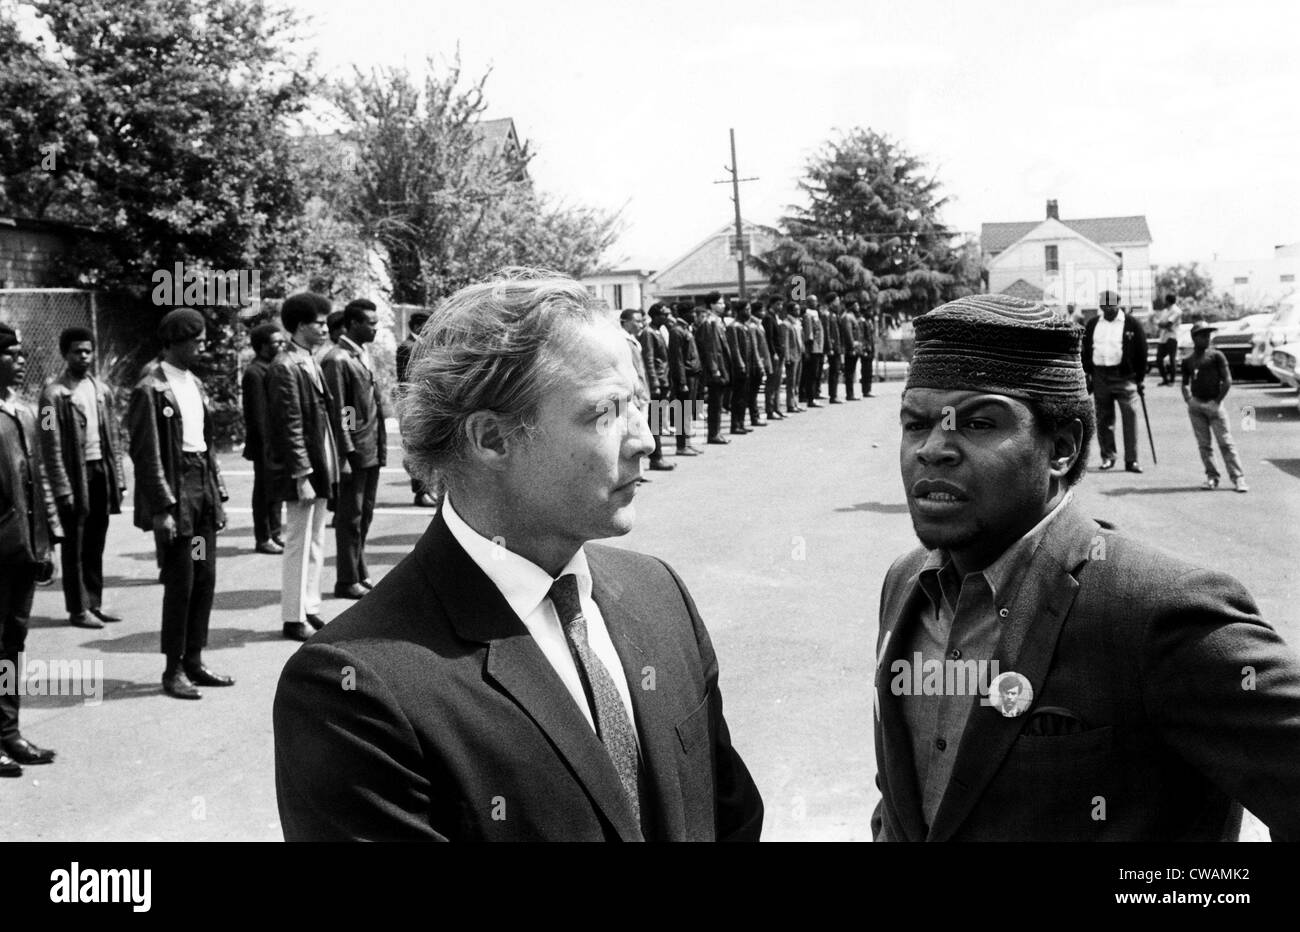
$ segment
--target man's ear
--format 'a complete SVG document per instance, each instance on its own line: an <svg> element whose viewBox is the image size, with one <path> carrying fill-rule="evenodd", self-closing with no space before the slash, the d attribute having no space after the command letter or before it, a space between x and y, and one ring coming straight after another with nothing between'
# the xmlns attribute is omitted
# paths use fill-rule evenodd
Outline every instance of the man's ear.
<svg viewBox="0 0 1300 932"><path fill-rule="evenodd" d="M1085 455L1082 449L1083 427L1082 421L1076 418L1054 431L1052 439L1051 474L1054 478L1061 479L1068 473L1078 456Z"/></svg>
<svg viewBox="0 0 1300 932"><path fill-rule="evenodd" d="M473 413L466 419L463 429L466 436L468 456L487 466L497 468L503 465L510 453L512 440L507 424L501 415L493 411L481 410Z"/></svg>

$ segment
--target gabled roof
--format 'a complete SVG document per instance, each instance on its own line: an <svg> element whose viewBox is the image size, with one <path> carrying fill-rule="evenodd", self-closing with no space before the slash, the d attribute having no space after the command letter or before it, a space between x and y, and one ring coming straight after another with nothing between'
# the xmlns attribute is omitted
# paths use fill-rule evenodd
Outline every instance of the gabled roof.
<svg viewBox="0 0 1300 932"><path fill-rule="evenodd" d="M1015 282L1003 289L1001 293L1010 296L1033 302L1038 302L1043 298L1044 290L1035 286L1022 279L1017 279Z"/></svg>
<svg viewBox="0 0 1300 932"><path fill-rule="evenodd" d="M1151 235L1144 214L1123 217L1091 218L1059 221L1080 235L1101 245L1120 243L1151 243ZM981 248L986 253L999 253L1026 235L1041 224L1042 220L984 223L981 228Z"/></svg>
<svg viewBox="0 0 1300 932"><path fill-rule="evenodd" d="M666 286L672 288L680 288L698 286L708 291L719 285L736 281L736 260L729 252L730 238L734 233L735 223L726 223L653 275L653 282L660 286L673 278L675 273L681 271L685 276L685 280ZM779 234L773 229L742 219L742 227L746 233L756 233L775 240ZM709 247L720 240L725 241L725 245L710 252ZM766 252L768 245L761 248L755 243L754 252ZM689 270L680 268L691 262Z"/></svg>

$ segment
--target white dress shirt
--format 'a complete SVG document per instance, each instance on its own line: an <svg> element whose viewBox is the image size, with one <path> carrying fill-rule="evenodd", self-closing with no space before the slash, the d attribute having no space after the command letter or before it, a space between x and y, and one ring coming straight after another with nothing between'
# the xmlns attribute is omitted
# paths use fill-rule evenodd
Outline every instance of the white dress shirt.
<svg viewBox="0 0 1300 932"><path fill-rule="evenodd" d="M204 409L197 379L192 372L174 366L164 360L160 364L179 406L182 425L182 452L205 452L207 448L204 436Z"/></svg>
<svg viewBox="0 0 1300 932"><path fill-rule="evenodd" d="M442 506L442 515L452 535L478 567L487 575L525 626L563 683L586 720L595 729L591 709L575 662L555 608L547 594L555 580L539 566L484 537L472 528L457 514L448 495ZM588 645L608 671L619 693L634 731L636 724L626 678L599 607L592 598L592 581L584 549L580 548L558 575L573 574L577 577L580 606L587 623Z"/></svg>
<svg viewBox="0 0 1300 932"><path fill-rule="evenodd" d="M1122 310L1117 312L1114 321L1107 321L1104 315L1099 315L1093 337L1093 365L1098 366L1120 366L1123 356L1123 336L1125 315Z"/></svg>

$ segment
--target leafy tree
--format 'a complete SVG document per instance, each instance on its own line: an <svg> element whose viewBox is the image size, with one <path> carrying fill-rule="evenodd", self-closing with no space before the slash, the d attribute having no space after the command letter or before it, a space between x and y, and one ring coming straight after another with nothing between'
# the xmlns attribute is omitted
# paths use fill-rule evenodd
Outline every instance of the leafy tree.
<svg viewBox="0 0 1300 932"><path fill-rule="evenodd" d="M590 272L617 233L617 217L594 209L552 204L536 192L526 170L532 155L525 144L519 151L496 151L481 144L476 126L487 107L484 90L488 74L465 84L458 57L443 74L431 61L421 81L400 68L355 75L334 88L334 100L349 123L348 144L355 146L356 176L350 184L349 215L365 236L382 245L396 303L426 304L505 265L543 265L574 276Z"/></svg>
<svg viewBox="0 0 1300 932"><path fill-rule="evenodd" d="M940 185L924 163L888 137L861 127L830 140L809 160L799 187L808 199L780 221L784 234L770 251L754 259L775 290L788 291L800 284L810 293L830 290L855 296L879 311L907 316L917 315L943 302L978 289L978 255L971 242L944 228L937 215L948 199L940 196Z"/></svg>
<svg viewBox="0 0 1300 932"><path fill-rule="evenodd" d="M1163 299L1166 294L1173 293L1180 302L1188 302L1199 304L1214 301L1213 283L1209 274L1200 269L1195 261L1189 264L1179 264L1157 268L1155 279L1155 294L1157 306L1163 307Z"/></svg>

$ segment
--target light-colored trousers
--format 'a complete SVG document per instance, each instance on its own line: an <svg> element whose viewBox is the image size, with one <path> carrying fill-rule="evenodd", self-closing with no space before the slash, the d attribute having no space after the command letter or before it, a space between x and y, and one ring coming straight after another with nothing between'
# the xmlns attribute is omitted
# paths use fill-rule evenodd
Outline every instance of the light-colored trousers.
<svg viewBox="0 0 1300 932"><path fill-rule="evenodd" d="M1218 479L1219 474L1215 466L1211 434L1216 438L1230 478L1234 482L1245 474L1231 434L1227 415L1220 402L1204 401L1191 397L1188 402L1188 411L1207 477Z"/></svg>
<svg viewBox="0 0 1300 932"><path fill-rule="evenodd" d="M325 528L327 511L326 500L319 498L285 503L286 519L284 530L285 549L282 566L282 619L283 623L304 622L307 614L318 614L321 607L321 579L324 556Z"/></svg>

